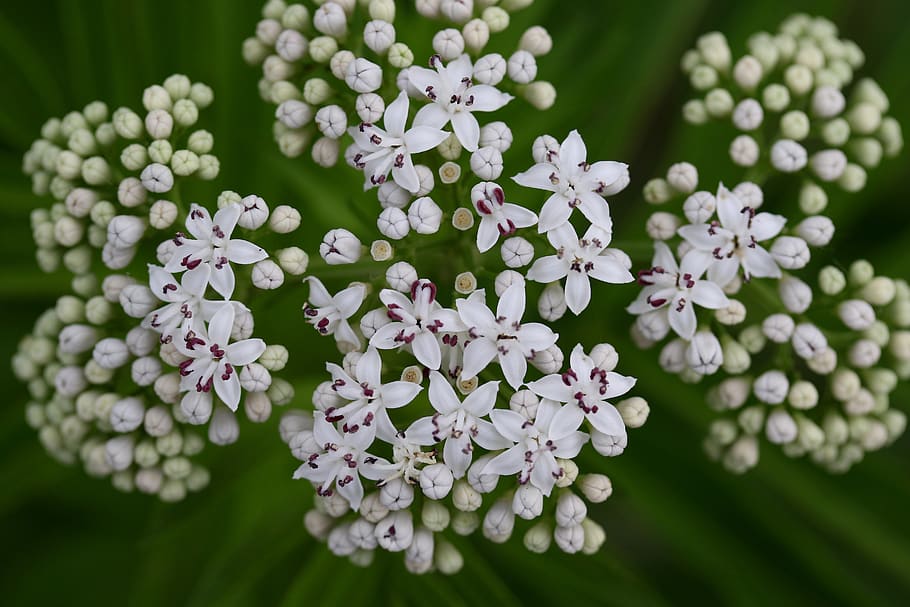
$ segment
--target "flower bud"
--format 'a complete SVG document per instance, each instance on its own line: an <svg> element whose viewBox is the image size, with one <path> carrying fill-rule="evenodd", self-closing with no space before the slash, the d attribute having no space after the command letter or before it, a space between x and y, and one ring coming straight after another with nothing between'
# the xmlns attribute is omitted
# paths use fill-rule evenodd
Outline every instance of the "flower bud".
<svg viewBox="0 0 910 607"><path fill-rule="evenodd" d="M814 325L810 323L799 323L795 328L791 339L791 343L798 356L807 360L811 359L828 348L827 340L822 332Z"/></svg>
<svg viewBox="0 0 910 607"><path fill-rule="evenodd" d="M486 538L495 543L505 543L510 537L514 528L514 522L515 516L510 505L506 501L500 500L493 505L487 512L483 520L483 533Z"/></svg>
<svg viewBox="0 0 910 607"><path fill-rule="evenodd" d="M386 270L386 280L390 287L401 292L406 292L410 290L412 284L419 279L416 269L410 264L403 261L394 263Z"/></svg>
<svg viewBox="0 0 910 607"><path fill-rule="evenodd" d="M323 238L319 248L321 257L330 265L336 265L354 263L360 259L362 246L360 241L350 231L340 228L329 230Z"/></svg>
<svg viewBox="0 0 910 607"><path fill-rule="evenodd" d="M452 492L453 498L453 503L457 509L466 512L472 512L476 510L480 507L482 500L481 494L476 491L466 480L462 479L455 482Z"/></svg>
<svg viewBox="0 0 910 607"><path fill-rule="evenodd" d="M411 228L420 234L432 234L438 231L441 224L443 213L437 204L430 197L421 197L412 202L408 209L407 217Z"/></svg>
<svg viewBox="0 0 910 607"><path fill-rule="evenodd" d="M570 554L574 554L580 551L584 545L584 531L581 523L567 527L558 525L554 531L554 539L558 547L564 552Z"/></svg>
<svg viewBox="0 0 910 607"><path fill-rule="evenodd" d="M139 427L144 420L145 410L141 400L139 398L129 397L117 401L111 409L109 420L112 427L115 431L123 433L131 432Z"/></svg>
<svg viewBox="0 0 910 607"><path fill-rule="evenodd" d="M790 139L781 139L774 143L771 149L771 162L774 168L782 172L790 173L800 171L807 163L807 153L805 148L797 142Z"/></svg>
<svg viewBox="0 0 910 607"><path fill-rule="evenodd" d="M234 413L224 407L219 406L215 409L208 427L208 438L214 444L222 446L235 443L239 436L239 426Z"/></svg>
<svg viewBox="0 0 910 607"><path fill-rule="evenodd" d="M533 245L523 237L514 236L505 240L501 246L501 256L503 261L507 267L514 268L522 267L527 265L533 260L534 254Z"/></svg>
<svg viewBox="0 0 910 607"><path fill-rule="evenodd" d="M723 355L721 345L719 341L715 335L709 331L698 331L690 342L686 352L686 360L689 368L701 375L709 375L715 373L723 362Z"/></svg>
<svg viewBox="0 0 910 607"><path fill-rule="evenodd" d="M473 67L473 74L474 80L481 84L495 86L501 82L507 71L507 64L505 59L497 53L491 53L478 58Z"/></svg>
<svg viewBox="0 0 910 607"><path fill-rule="evenodd" d="M440 500L446 497L451 490L454 480L451 470L443 464L432 464L421 469L419 480L421 489L429 499Z"/></svg>
<svg viewBox="0 0 910 607"><path fill-rule="evenodd" d="M376 524L375 533L379 546L390 552L401 552L411 545L414 537L414 530L412 516L407 510L403 511L392 512Z"/></svg>
<svg viewBox="0 0 910 607"><path fill-rule="evenodd" d="M345 83L353 90L358 93L367 93L376 91L382 85L382 69L374 63L364 58L357 58L349 63L346 68L344 75Z"/></svg>
<svg viewBox="0 0 910 607"><path fill-rule="evenodd" d="M530 361L532 365L542 373L546 374L555 373L561 369L564 358L562 350L555 344L544 350L535 352L534 358Z"/></svg>
<svg viewBox="0 0 910 607"><path fill-rule="evenodd" d="M618 402L616 406L621 416L626 427L631 428L637 428L642 426L646 422L649 415L650 409L646 400L640 397L631 397Z"/></svg>
<svg viewBox="0 0 910 607"><path fill-rule="evenodd" d="M798 428L796 423L792 416L783 409L777 409L768 416L765 426L765 432L769 441L775 444L786 444L796 440L798 432Z"/></svg>
<svg viewBox="0 0 910 607"><path fill-rule="evenodd" d="M810 287L804 282L799 279L792 276L784 276L780 281L778 287L778 291L782 302L787 310L795 314L802 314L808 309L812 302L812 292Z"/></svg>
<svg viewBox="0 0 910 607"><path fill-rule="evenodd" d="M564 290L559 282L555 282L550 284L544 289L539 298L537 306L538 312L543 319L550 322L558 320L564 315L567 309Z"/></svg>

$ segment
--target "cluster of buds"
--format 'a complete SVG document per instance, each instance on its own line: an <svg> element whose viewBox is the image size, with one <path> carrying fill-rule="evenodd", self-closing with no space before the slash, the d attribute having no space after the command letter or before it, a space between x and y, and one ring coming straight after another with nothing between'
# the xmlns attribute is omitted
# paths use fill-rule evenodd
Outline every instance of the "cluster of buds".
<svg viewBox="0 0 910 607"><path fill-rule="evenodd" d="M467 535L479 529L490 541L505 542L525 523L524 542L531 551L544 552L554 542L563 552L595 552L605 540L602 528L588 517L587 504L604 501L613 490L607 477L595 471L581 473L573 460L586 447L605 457L620 455L628 444L627 429L643 425L650 409L644 399L627 396L636 379L617 373L618 355L610 344L575 345L568 356L551 326L569 311L579 316L591 303L594 284L632 282L630 258L610 245L613 227L607 198L630 183L625 163L588 161L585 143L575 130L561 142L545 134L532 144L533 167L512 177L517 186L503 187L503 153L512 144L512 131L504 121L478 123L477 112L496 112L514 98L499 87L509 86L543 109L556 95L538 96L551 85L536 81L535 56L549 51L552 42L541 27L529 29L509 59L485 50L489 36L506 28L509 2L498 7L466 1L417 2L418 13L462 25L435 34L430 68L414 67L403 43L380 47L378 41L394 42L393 3L374 0L363 7L351 2L326 2L313 14L312 25L324 36L303 38L309 22L302 6L270 2L246 54L264 61L269 94L277 103L283 149L289 140L306 141L311 116L323 136L313 147L315 161L331 165L345 135L351 139L343 157L364 176L365 191L376 188L381 208L375 226L380 237L367 246L347 227L331 229L319 245L320 262L311 263L303 318L320 335L330 337L344 358L325 364L330 377L314 390L311 410L285 414L280 433L301 465L293 476L313 483L317 501L304 520L309 531L336 553L366 565L377 548L404 554L409 571L455 573L462 561L446 534ZM320 59L343 85L332 98L307 98L328 85L316 76L304 83L302 94L287 80L273 82L277 65L289 76L300 62L311 77ZM544 198L519 205L520 187L547 192ZM304 52L289 60L280 56L290 40L303 41ZM360 49L360 28L368 57L337 49L339 41ZM530 322L527 298L536 296L539 322ZM395 67L398 75L385 81L385 70L369 58ZM372 21L354 26L365 9ZM267 44L274 45L279 55L266 58ZM348 126L353 107L359 124ZM536 260L535 248L551 251Z"/></svg>
<svg viewBox="0 0 910 607"><path fill-rule="evenodd" d="M650 266L637 274L643 291L627 311L638 316L632 334L642 347L664 342L658 358L662 369L687 381L706 383L708 403L723 416L712 424L705 448L733 472L744 472L758 463L760 434L794 457L805 455L833 472L844 471L870 451L891 443L905 430L906 415L890 407L889 396L900 380L910 377L904 346L910 318L907 283L876 275L868 261L857 261L845 272L833 265L810 265L813 250L823 253L834 237L834 222L822 215L808 216L791 228L783 215L763 211L763 191L753 182L741 182L731 191L721 185L716 194L698 190L698 171L689 163L680 163L670 168L666 180L673 187L669 199L682 203L673 210L654 213L647 222L648 235L654 240L655 254Z"/></svg>
<svg viewBox="0 0 910 607"><path fill-rule="evenodd" d="M771 170L784 173L797 173L806 177L805 196L807 213L821 212L827 199L820 183L835 183L844 190L854 192L864 188L868 170L878 166L884 156L895 157L903 147L901 128L897 121L888 114L889 100L877 83L867 77L854 82L854 74L864 63L864 54L854 42L838 38L837 26L825 19L796 14L784 21L776 35L761 31L748 39L748 53L735 60L723 34L715 32L702 36L694 49L683 55L682 66L692 84L704 97L689 101L683 108L684 118L691 123L702 124L711 120L731 121L739 133L730 144L729 153L733 162L759 175Z"/></svg>
<svg viewBox="0 0 910 607"><path fill-rule="evenodd" d="M259 88L262 99L277 106L274 134L282 153L293 158L309 149L314 161L321 166L335 166L345 144L373 139L375 143L349 145L343 158L353 166L369 165L368 185L382 185L392 169L398 188L382 188L379 199L390 202L433 183L430 166L412 167L409 155L437 147L444 160L457 160L463 148L471 153L471 169L483 172L488 180L502 165L501 153L511 141L511 134L493 125L481 133L473 113L493 111L512 98L492 87L516 93L541 110L552 106L556 93L551 83L537 80L537 57L549 52L553 42L544 27L533 27L524 32L516 49L493 51L494 44L510 24L509 12L528 6L529 1L495 3L469 0L422 0L415 3L420 17L443 21L445 26L433 36L431 66L438 74L413 66L415 57L406 34L411 30L405 16L395 28L396 4L393 0L330 0L311 7L274 0L266 4L255 35L243 43L243 58L250 64L263 66ZM403 131L405 119L396 117L408 111L407 96L422 100L432 96L439 104L417 121L425 128ZM451 120L457 136L438 138L439 128ZM438 175L444 181L461 166L447 162ZM400 92L405 96L396 111L388 111ZM384 129L372 127L384 118Z"/></svg>
<svg viewBox="0 0 910 607"><path fill-rule="evenodd" d="M111 475L116 486L128 491L134 487L172 502L208 483L208 472L186 459L200 451L205 443L189 426L208 424L208 440L221 446L236 441L240 427L234 414L242 401L246 416L256 423L268 420L273 404L284 405L294 396L289 383L270 374L285 367L287 349L253 337L255 289L273 291L284 284L284 273L304 274L308 257L294 246L276 251L278 264L258 245L232 236L235 229L254 231L265 239L293 231L300 224L300 212L282 204L271 211L262 198L222 192L215 215L195 204L185 205L180 194L181 181L193 174L209 179L217 175L218 160L210 154L213 139L207 131L189 129L196 121L198 109L212 102L211 89L178 74L144 91L145 121L126 107L117 110L108 124L105 106L98 102L45 125L42 138L27 151L24 163L39 195L50 192L58 202L31 214L40 266L54 272L60 261L73 276L73 294L64 295L39 320L33 333L23 340L12 362L15 375L27 384L31 399L26 416L49 452L64 462L82 461L92 476ZM185 225L185 233L169 230L179 218Z"/></svg>

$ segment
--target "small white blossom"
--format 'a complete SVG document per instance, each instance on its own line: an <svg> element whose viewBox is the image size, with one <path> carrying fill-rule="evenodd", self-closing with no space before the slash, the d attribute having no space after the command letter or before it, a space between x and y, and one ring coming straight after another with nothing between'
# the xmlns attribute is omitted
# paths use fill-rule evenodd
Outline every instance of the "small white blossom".
<svg viewBox="0 0 910 607"><path fill-rule="evenodd" d="M310 276L305 279L311 289L308 302L304 304L303 310L306 322L313 325L322 335L334 335L339 346L346 344L353 348L359 348L360 340L349 324L349 319L355 314L362 304L366 296L366 288L360 284L351 286L332 296L317 278Z"/></svg>
<svg viewBox="0 0 910 607"><path fill-rule="evenodd" d="M578 132L573 130L557 149L548 152L545 160L540 162L527 171L512 177L518 184L526 187L553 192L542 208L538 229L541 233L550 231L568 222L573 209L577 207L592 224L608 229L612 226L608 203L602 198L621 191L629 182L628 168L626 164L609 161L602 161L591 164L586 163L586 147Z"/></svg>

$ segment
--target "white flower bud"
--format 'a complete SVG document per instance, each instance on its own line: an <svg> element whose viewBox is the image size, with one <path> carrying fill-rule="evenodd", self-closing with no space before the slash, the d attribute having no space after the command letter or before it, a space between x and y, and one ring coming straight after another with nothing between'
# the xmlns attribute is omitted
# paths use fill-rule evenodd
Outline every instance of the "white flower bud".
<svg viewBox="0 0 910 607"><path fill-rule="evenodd" d="M512 510L511 505L504 501L498 501L488 510L483 520L483 534L486 538L495 543L504 543L510 538L514 528L514 524L515 516Z"/></svg>
<svg viewBox="0 0 910 607"><path fill-rule="evenodd" d="M543 135L536 137L532 145L532 157L536 163L545 163L551 160L550 155L558 155L560 147L559 142L553 137L549 135Z"/></svg>
<svg viewBox="0 0 910 607"><path fill-rule="evenodd" d="M526 266L533 260L534 254L533 246L529 241L522 237L514 236L505 240L501 246L501 256L506 266L512 268L516 268Z"/></svg>
<svg viewBox="0 0 910 607"><path fill-rule="evenodd" d="M413 230L420 234L431 234L436 233L439 229L441 224L443 213L439 206L430 197L421 197L412 202L408 209L407 217L410 225Z"/></svg>
<svg viewBox="0 0 910 607"><path fill-rule="evenodd" d="M773 314L765 319L762 324L762 332L771 341L777 343L785 343L790 340L794 330L795 324L791 317L785 314Z"/></svg>
<svg viewBox="0 0 910 607"><path fill-rule="evenodd" d="M88 216L92 208L98 200L98 195L92 190L85 188L75 188L68 193L64 202L67 212L74 217L80 218Z"/></svg>
<svg viewBox="0 0 910 607"><path fill-rule="evenodd" d="M408 216L400 209L395 207L386 207L379 215L377 221L377 226L380 233L390 239L397 240L406 237L410 229L410 224L408 220Z"/></svg>
<svg viewBox="0 0 910 607"><path fill-rule="evenodd" d="M239 436L239 426L234 413L224 407L219 406L215 409L208 427L208 437L211 442L217 445L222 446L235 443Z"/></svg>
<svg viewBox="0 0 910 607"><path fill-rule="evenodd" d="M811 383L807 381L801 380L792 384L789 391L787 401L793 408L801 410L807 410L816 406L819 399L818 389Z"/></svg>
<svg viewBox="0 0 910 607"><path fill-rule="evenodd" d="M116 369L126 364L130 358L130 354L126 344L123 340L112 338L106 338L99 341L95 346L92 353L93 360L100 366L105 369Z"/></svg>
<svg viewBox="0 0 910 607"><path fill-rule="evenodd" d="M390 552L401 552L410 546L414 537L414 530L412 517L409 511L398 511L391 513L376 524L375 533L379 546Z"/></svg>
<svg viewBox="0 0 910 607"><path fill-rule="evenodd" d="M479 53L488 42L490 37L490 27L483 19L472 19L463 26L462 31L465 46L473 52Z"/></svg>
<svg viewBox="0 0 910 607"><path fill-rule="evenodd" d="M810 287L806 283L799 279L792 276L784 276L780 281L778 287L779 296L786 309L792 313L797 314L802 314L808 309L812 302L812 292Z"/></svg>
<svg viewBox="0 0 910 607"><path fill-rule="evenodd" d="M264 225L269 216L269 208L266 202L261 197L254 195L247 195L239 203L244 207L237 222L240 227L251 230L257 229Z"/></svg>
<svg viewBox="0 0 910 607"><path fill-rule="evenodd" d="M762 64L754 57L750 55L745 55L736 62L733 68L733 79L742 90L751 91L755 89L761 81L763 74Z"/></svg>
<svg viewBox="0 0 910 607"><path fill-rule="evenodd" d="M810 128L810 123L808 118L803 111L794 110L784 114L781 118L780 123L780 131L782 136L786 139L800 141L804 139L808 136Z"/></svg>
<svg viewBox="0 0 910 607"><path fill-rule="evenodd" d="M807 153L804 147L795 141L787 139L781 139L774 143L771 150L771 160L773 167L780 171L789 173L796 172L804 168L807 162Z"/></svg>
<svg viewBox="0 0 910 607"><path fill-rule="evenodd" d="M810 259L810 253L806 241L801 238L789 236L780 236L775 240L770 249L771 255L780 267L786 269L799 269L805 267L808 263Z"/></svg>
<svg viewBox="0 0 910 607"><path fill-rule="evenodd" d="M321 257L330 265L337 265L354 263L360 259L362 246L360 241L350 231L340 228L329 230L323 238L319 248Z"/></svg>
<svg viewBox="0 0 910 607"><path fill-rule="evenodd" d="M686 361L690 369L702 375L710 375L716 372L723 362L723 354L720 342L714 334L709 331L698 331L689 344L686 350Z"/></svg>
<svg viewBox="0 0 910 607"><path fill-rule="evenodd" d="M133 436L120 436L108 440L105 444L104 449L105 459L107 464L111 469L119 471L128 469L133 464L134 444Z"/></svg>
<svg viewBox="0 0 910 607"><path fill-rule="evenodd" d="M828 343L823 333L814 325L810 323L799 323L795 328L791 339L791 343L797 355L804 359L809 360L828 349Z"/></svg>
<svg viewBox="0 0 910 607"><path fill-rule="evenodd" d="M163 193L168 191L173 187L174 179L172 172L167 166L159 163L154 163L145 167L140 175L142 185L147 191L155 193Z"/></svg>
<svg viewBox="0 0 910 607"><path fill-rule="evenodd" d="M172 202L165 200L158 200L149 208L149 225L155 229L163 230L171 226L176 220L178 213L177 205Z"/></svg>
<svg viewBox="0 0 910 607"><path fill-rule="evenodd" d="M280 104L275 113L276 119L289 128L294 129L300 128L309 123L313 116L311 108L307 103L294 99L290 99Z"/></svg>
<svg viewBox="0 0 910 607"><path fill-rule="evenodd" d="M132 318L142 318L155 309L160 303L148 287L144 285L132 284L122 286L119 296L119 301L126 314Z"/></svg>
<svg viewBox="0 0 910 607"><path fill-rule="evenodd" d="M744 131L751 131L756 129L761 126L764 117L764 113L760 104L755 99L744 99L733 109L732 119L734 126L738 129Z"/></svg>
<svg viewBox="0 0 910 607"><path fill-rule="evenodd" d="M347 19L344 11L341 5L334 2L326 2L319 7L313 15L313 25L315 29L324 34L336 38L344 37L347 31Z"/></svg>
<svg viewBox="0 0 910 607"><path fill-rule="evenodd" d="M410 290L412 284L419 279L416 269L410 264L403 261L394 263L386 270L386 280L390 287L401 292L406 292Z"/></svg>
<svg viewBox="0 0 910 607"><path fill-rule="evenodd" d="M555 282L550 284L544 289L539 298L537 306L538 312L543 319L550 322L558 320L565 314L567 307L564 290L559 282Z"/></svg>
<svg viewBox="0 0 910 607"><path fill-rule="evenodd" d="M524 389L513 393L509 400L509 406L511 410L522 415L529 420L535 420L537 411L540 402L538 397L528 390Z"/></svg>
<svg viewBox="0 0 910 607"><path fill-rule="evenodd" d="M342 107L335 105L323 106L318 110L315 116L315 122L320 131L327 137L333 139L337 139L345 133L347 126L347 118Z"/></svg>
<svg viewBox="0 0 910 607"><path fill-rule="evenodd" d="M763 402L771 404L779 404L783 402L787 396L789 389L789 383L785 374L780 371L772 370L759 375L755 380L753 384L753 391L757 399Z"/></svg>
<svg viewBox="0 0 910 607"><path fill-rule="evenodd" d="M536 352L534 358L530 361L532 365L542 373L547 374L554 373L560 370L564 360L564 356L561 350L556 344L544 350Z"/></svg>
<svg viewBox="0 0 910 607"><path fill-rule="evenodd" d="M464 51L465 45L465 40L461 33L456 29L449 28L441 30L434 35L432 41L433 51L446 61L451 61L461 56Z"/></svg>
<svg viewBox="0 0 910 607"><path fill-rule="evenodd" d="M419 479L421 490L429 499L440 500L446 497L451 490L454 482L454 478L450 469L442 463L428 465L421 470Z"/></svg>
<svg viewBox="0 0 910 607"><path fill-rule="evenodd" d="M755 139L748 135L739 135L731 143L729 150L729 154L732 161L739 166L748 167L754 166L758 160L760 153L759 147Z"/></svg>
<svg viewBox="0 0 910 607"><path fill-rule="evenodd" d="M674 193L665 179L661 178L655 178L648 181L643 188L643 196L646 202L653 204L662 204L668 201L673 197Z"/></svg>
<svg viewBox="0 0 910 607"><path fill-rule="evenodd" d="M145 412L144 407L140 398L130 397L116 401L110 411L109 421L114 431L124 433L131 432L136 429L143 423Z"/></svg>
<svg viewBox="0 0 910 607"><path fill-rule="evenodd" d="M713 215L716 208L716 201L713 195L705 191L699 191L690 195L684 203L683 208L685 216L690 223L697 224L704 223Z"/></svg>
<svg viewBox="0 0 910 607"><path fill-rule="evenodd" d="M558 547L564 552L570 554L574 554L580 551L584 545L584 530L582 524L578 524L570 526L557 526L554 532L554 539Z"/></svg>
<svg viewBox="0 0 910 607"><path fill-rule="evenodd" d="M144 235L146 227L145 221L138 217L126 215L118 215L111 220L107 227L107 242L115 247L126 249L134 246L141 240Z"/></svg>
<svg viewBox="0 0 910 607"><path fill-rule="evenodd" d="M379 495L381 503L391 511L406 509L413 503L414 497L414 491L411 485L400 478L395 478L382 485Z"/></svg>
<svg viewBox="0 0 910 607"><path fill-rule="evenodd" d="M311 152L313 160L316 164L322 167L327 168L334 166L337 162L339 154L339 144L337 140L329 137L322 137L316 141L313 145Z"/></svg>
<svg viewBox="0 0 910 607"><path fill-rule="evenodd" d="M513 270L504 270L497 275L494 284L494 290L500 298L505 291L505 290L513 284L518 283L524 284L524 276Z"/></svg>
<svg viewBox="0 0 910 607"><path fill-rule="evenodd" d="M163 109L156 109L149 112L145 119L145 125L147 133L154 139L168 139L172 133L174 120L171 114L167 111Z"/></svg>
<svg viewBox="0 0 910 607"><path fill-rule="evenodd" d="M830 149L820 151L812 156L810 163L813 172L823 181L829 182L839 180L846 169L847 163L846 155L840 150L834 149Z"/></svg>
<svg viewBox="0 0 910 607"><path fill-rule="evenodd" d="M503 160L501 152L495 148L491 147L480 147L470 155L470 166L473 173L481 179L488 181L498 179L502 172L503 166Z"/></svg>
<svg viewBox="0 0 910 607"><path fill-rule="evenodd" d="M832 118L840 114L843 110L845 106L845 99L841 91L832 86L822 86L817 88L813 94L811 104L813 114L822 118Z"/></svg>
<svg viewBox="0 0 910 607"><path fill-rule="evenodd" d="M442 0L439 3L439 13L449 20L455 23L463 23L470 19L473 9L474 0Z"/></svg>
<svg viewBox="0 0 910 607"><path fill-rule="evenodd" d="M675 234L681 223L680 219L675 214L664 212L656 212L650 216L646 224L646 229L647 233L651 239L664 241L672 238Z"/></svg>
<svg viewBox="0 0 910 607"><path fill-rule="evenodd" d="M507 64L507 73L510 79L518 84L527 84L532 82L536 78L538 69L534 55L525 50L518 50L509 57Z"/></svg>
<svg viewBox="0 0 910 607"><path fill-rule="evenodd" d="M126 207L136 207L143 204L146 200L147 194L146 190L140 180L133 177L127 177L119 183L117 192L118 202Z"/></svg>
<svg viewBox="0 0 910 607"><path fill-rule="evenodd" d="M857 299L843 301L838 307L838 315L844 324L849 328L855 331L862 331L867 329L872 326L876 319L874 310L868 302Z"/></svg>
<svg viewBox="0 0 910 607"><path fill-rule="evenodd" d="M881 348L873 341L869 339L860 339L851 346L848 352L848 360L854 367L863 369L871 367L878 363L881 356Z"/></svg>
<svg viewBox="0 0 910 607"><path fill-rule="evenodd" d="M282 270L275 262L270 259L266 259L260 261L253 265L251 273L251 282L257 288L265 290L271 290L276 289L282 285L284 281L284 275Z"/></svg>
<svg viewBox="0 0 910 607"><path fill-rule="evenodd" d="M382 208L392 207L403 208L410 202L411 198L410 193L399 186L393 181L387 181L379 187L377 194L378 199Z"/></svg>
<svg viewBox="0 0 910 607"><path fill-rule="evenodd" d="M48 383L52 383L54 388L60 396L67 398L74 398L87 388L87 379L84 370L77 366L66 366L61 368L54 374L55 366L50 366L45 369L45 378Z"/></svg>
<svg viewBox="0 0 910 607"><path fill-rule="evenodd" d="M821 375L827 375L834 371L837 365L837 354L835 350L831 348L826 348L811 358L807 360L808 367L815 373Z"/></svg>
<svg viewBox="0 0 910 607"><path fill-rule="evenodd" d="M485 84L495 86L501 82L507 71L507 62L499 53L491 53L478 58L473 67L473 79L480 84Z"/></svg>
<svg viewBox="0 0 910 607"><path fill-rule="evenodd" d="M696 167L690 163L686 162L672 164L668 170L666 180L672 188L681 193L690 194L694 191L698 184L698 173Z"/></svg>
<svg viewBox="0 0 910 607"><path fill-rule="evenodd" d="M281 58L288 62L294 62L303 58L306 53L308 46L308 40L299 32L293 29L285 29L280 33L275 42L275 50Z"/></svg>
<svg viewBox="0 0 910 607"><path fill-rule="evenodd" d="M455 508L463 512L472 512L478 509L482 502L481 494L474 489L465 479L461 479L456 482L452 491L453 501Z"/></svg>
<svg viewBox="0 0 910 607"><path fill-rule="evenodd" d="M364 58L358 58L348 64L344 76L345 83L354 91L360 93L374 92L382 85L382 69L374 63Z"/></svg>
<svg viewBox="0 0 910 607"><path fill-rule="evenodd" d="M734 101L730 93L725 89L715 88L708 92L705 98L705 107L709 115L715 118L725 118L729 116L733 110L734 106Z"/></svg>
<svg viewBox="0 0 910 607"><path fill-rule="evenodd" d="M798 433L798 428L796 422L791 415L783 409L777 409L768 416L765 426L765 432L768 439L771 443L778 444L786 444L796 440Z"/></svg>

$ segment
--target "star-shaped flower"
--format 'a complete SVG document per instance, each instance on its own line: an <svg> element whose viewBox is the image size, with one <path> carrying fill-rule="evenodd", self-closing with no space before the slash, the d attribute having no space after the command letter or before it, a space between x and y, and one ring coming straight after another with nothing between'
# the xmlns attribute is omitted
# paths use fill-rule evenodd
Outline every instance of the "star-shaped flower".
<svg viewBox="0 0 910 607"><path fill-rule="evenodd" d="M162 267L149 264L149 287L158 299L167 304L149 313L141 322L141 327L153 330L161 334L162 343L170 343L180 329L198 331L204 329L203 322L209 320L224 302L212 301L204 299L210 276L210 267L204 263L200 271L184 273L179 281Z"/></svg>
<svg viewBox="0 0 910 607"><path fill-rule="evenodd" d="M402 407L411 402L423 388L419 384L403 381L395 381L383 384L381 378L382 361L376 348L370 347L360 358L355 365L353 376L348 374L342 367L332 363L327 363L326 368L332 375L333 382L332 389L348 403L335 407L330 407L325 410L326 418L331 422L341 422L343 433L369 432L377 434L383 441L392 442L397 432L386 410Z"/></svg>
<svg viewBox="0 0 910 607"><path fill-rule="evenodd" d="M495 409L490 414L493 425L501 435L514 443L512 447L490 460L482 470L483 474L509 475L519 473L518 483L523 484L529 483L537 488L545 495L549 496L556 482L565 473L555 458L570 459L576 456L588 438L588 434L578 431L580 420L573 413L574 405L561 406L553 400L543 399L538 406L533 423L519 413L509 410Z"/></svg>
<svg viewBox="0 0 910 607"><path fill-rule="evenodd" d="M200 264L207 264L212 267L209 282L215 290L225 298L231 298L235 284L235 278L231 263L242 264L252 264L267 258L268 254L263 249L248 241L230 238L244 209L241 203L232 203L217 211L213 219L206 209L193 203L186 221L186 228L195 239L189 239L180 232L173 240L177 246L165 268L167 272L200 271Z"/></svg>
<svg viewBox="0 0 910 607"><path fill-rule="evenodd" d="M521 186L553 192L541 210L538 226L539 233L547 232L568 222L573 209L577 207L591 223L609 230L612 224L610 216L609 206L603 197L618 193L629 184L628 164L610 161L601 161L590 164L586 163L587 149L577 130L573 130L562 143L558 151L548 151L546 161L534 165L527 171L514 176L513 180Z"/></svg>
<svg viewBox="0 0 910 607"><path fill-rule="evenodd" d="M364 189L380 185L385 182L390 171L395 183L411 193L416 193L419 189L419 179L412 160L412 155L432 149L448 137L449 133L440 129L425 125L415 125L406 130L409 107L409 97L403 92L386 109L384 115L384 129L368 123L363 123L348 130L360 152L354 156L353 161L366 175Z"/></svg>
<svg viewBox="0 0 910 607"><path fill-rule="evenodd" d="M498 184L491 182L483 182L474 186L471 191L472 201L481 219L477 230L477 247L482 254L494 246L500 236L504 237L512 235L519 228L529 227L537 223L537 215L531 211L515 204L505 202L504 192Z"/></svg>
<svg viewBox="0 0 910 607"><path fill-rule="evenodd" d="M722 287L728 284L742 267L745 281L754 276L780 278L781 271L771 254L758 244L779 235L786 222L786 217L765 212L757 214L752 207L744 205L736 195L728 190L721 184L718 189L716 210L718 219L708 224L685 225L679 228L678 234L691 244L706 261L708 279Z"/></svg>
<svg viewBox="0 0 910 607"><path fill-rule="evenodd" d="M636 384L636 379L613 372L598 368L591 357L585 354L581 345L577 343L570 356L570 368L562 374L552 374L528 384L528 389L544 398L569 404L570 412L565 414L570 417L577 428L586 417L594 429L608 435L617 436L625 435L625 426L619 411L606 400L626 394Z"/></svg>
<svg viewBox="0 0 910 607"><path fill-rule="evenodd" d="M431 445L444 441L443 461L451 470L456 479L464 476L471 463L474 443L488 450L496 450L511 446L511 441L503 439L490 422L483 419L494 407L499 388L499 381L488 382L478 387L465 398L463 402L459 400L454 390L442 374L434 370L430 375L429 398L431 404L437 412L433 416L420 418L404 432L407 439L422 445Z"/></svg>
<svg viewBox="0 0 910 607"><path fill-rule="evenodd" d="M579 239L575 230L571 223L567 222L547 233L547 238L556 250L556 254L537 259L527 274L528 279L546 284L566 277L565 295L567 307L576 315L580 314L588 305L591 299L590 278L613 284L627 283L634 280L629 270L612 255L604 254L611 239L610 231L595 225L590 226L583 238Z"/></svg>
<svg viewBox="0 0 910 607"><path fill-rule="evenodd" d="M183 338L174 340L177 350L188 358L179 364L180 390L188 393L183 398L181 406L194 423L204 423L205 419L194 419L193 411L211 411L211 390L233 411L237 410L241 394L238 368L253 362L264 352L266 345L263 340L256 338L229 343L235 315L234 303L224 302L208 323L207 330L187 331Z"/></svg>
<svg viewBox="0 0 910 607"><path fill-rule="evenodd" d="M645 286L636 300L626 309L629 313L638 315L657 310L664 310L667 315L670 327L681 337L686 340L691 340L697 328L697 321L694 305L710 309L721 309L730 305L729 300L718 285L708 280L701 279L707 260L701 255L687 255L683 257L681 267L677 263L675 257L667 245L662 242L656 242L652 268L639 273L639 283Z"/></svg>
<svg viewBox="0 0 910 607"><path fill-rule="evenodd" d="M360 346L360 339L350 326L348 319L355 314L362 304L366 296L366 288L361 284L356 284L344 289L332 297L320 280L311 276L304 279L310 286L309 300L302 306L306 322L313 325L320 334L327 335L333 335L340 348L344 344L344 350L357 350Z"/></svg>
<svg viewBox="0 0 910 607"><path fill-rule="evenodd" d="M473 113L494 111L506 105L513 97L489 85L474 85L471 80L473 71L471 59L467 54L463 55L444 66L440 57L435 54L430 61L431 69L416 67L410 67L407 74L411 84L432 102L421 108L415 116L414 124L429 126L439 129L450 123L457 138L466 151L471 152L477 151L480 134L480 127Z"/></svg>
<svg viewBox="0 0 910 607"><path fill-rule="evenodd" d="M314 441L322 448L321 452L312 454L294 473L293 479L303 478L318 484L317 493L322 496L332 495L334 485L340 495L346 499L355 511L360 507L364 492L360 476L372 480L381 480L381 466L388 466L388 462L366 452L375 438L375 432L366 431L354 433L339 433L335 426L324 417L317 415L314 422L313 433Z"/></svg>
<svg viewBox="0 0 910 607"><path fill-rule="evenodd" d="M521 281L513 284L506 289L499 301L495 315L480 298L459 299L456 303L460 317L468 329L469 341L465 347L462 377L468 379L475 377L495 358L499 363L508 384L515 389L522 385L527 369L527 361L556 342L558 336L548 327L540 323L521 323L526 304L525 284Z"/></svg>
<svg viewBox="0 0 910 607"><path fill-rule="evenodd" d="M378 329L370 341L370 345L380 349L389 349L409 347L419 362L430 369L436 370L440 368L442 355L438 337L466 330L458 315L454 310L443 308L436 300L436 285L429 281L421 279L412 283L410 300L401 293L391 289L386 289L380 292L380 300L387 306L387 314L393 321Z"/></svg>

